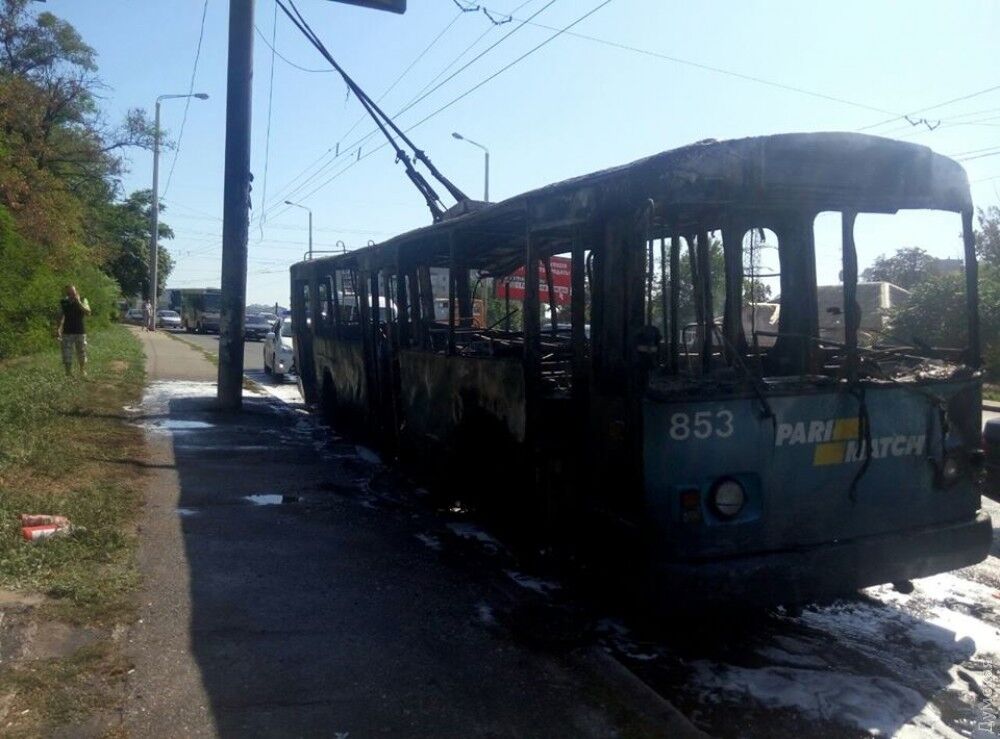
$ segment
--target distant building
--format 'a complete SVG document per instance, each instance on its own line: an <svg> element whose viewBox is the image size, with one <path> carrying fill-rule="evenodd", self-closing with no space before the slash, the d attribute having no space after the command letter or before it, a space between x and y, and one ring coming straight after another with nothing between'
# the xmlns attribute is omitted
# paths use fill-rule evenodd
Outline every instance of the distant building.
<svg viewBox="0 0 1000 739"><path fill-rule="evenodd" d="M891 312L903 306L909 298L911 292L887 282L858 283L856 295L860 311L859 341L863 344L870 344L881 333L887 329ZM817 286L819 334L821 338L837 342L845 341L843 284ZM744 330L749 337L753 331L764 334L758 337L759 346L772 346L776 337L767 335L777 333L781 310L780 296L772 302L744 306L743 311Z"/></svg>
<svg viewBox="0 0 1000 739"><path fill-rule="evenodd" d="M946 258L942 259L935 259L927 265L928 272L932 275L937 276L959 273L960 274L964 272L964 261L961 259L951 259Z"/></svg>

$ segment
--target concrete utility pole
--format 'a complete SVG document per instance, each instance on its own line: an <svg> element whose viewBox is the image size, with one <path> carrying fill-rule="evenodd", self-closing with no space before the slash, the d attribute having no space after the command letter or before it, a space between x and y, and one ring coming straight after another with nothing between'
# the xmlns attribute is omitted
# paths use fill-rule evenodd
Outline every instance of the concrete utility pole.
<svg viewBox="0 0 1000 739"><path fill-rule="evenodd" d="M221 285L221 302L217 399L222 409L239 410L242 404L243 362L243 344L251 177L250 170L254 13L253 0L230 0L223 219Z"/></svg>
<svg viewBox="0 0 1000 739"><path fill-rule="evenodd" d="M253 63L254 0L230 0L228 51L227 94L221 292L221 304L217 400L222 409L237 410L242 407L243 348L250 196L250 161ZM335 0L344 3L399 13L405 12L407 0Z"/></svg>
<svg viewBox="0 0 1000 739"><path fill-rule="evenodd" d="M158 219L159 204L158 181L160 138L160 117L161 101L168 99L179 99L192 97L202 100L208 99L208 95L204 93L189 94L163 95L156 97L155 105L153 175L151 213L151 238L149 262L149 298L151 307L152 325L147 328L155 331L158 290Z"/></svg>
<svg viewBox="0 0 1000 739"><path fill-rule="evenodd" d="M287 200L286 199L285 204L291 206L300 208L306 210L308 214L308 258L312 260L313 246L313 225L312 210L306 206Z"/></svg>

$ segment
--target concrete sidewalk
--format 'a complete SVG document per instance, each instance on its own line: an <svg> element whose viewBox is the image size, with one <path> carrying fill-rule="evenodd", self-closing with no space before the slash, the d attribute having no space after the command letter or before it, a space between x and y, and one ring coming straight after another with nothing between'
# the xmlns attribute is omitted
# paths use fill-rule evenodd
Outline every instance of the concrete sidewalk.
<svg viewBox="0 0 1000 739"><path fill-rule="evenodd" d="M140 561L145 581L140 619L130 641L134 663L126 728L139 737L246 736L596 737L661 735L673 718L651 717L580 662L536 651L516 642L491 614L496 594L485 577L442 556L426 531L430 513L389 504L371 494L372 480L382 470L312 419L269 398L247 397L243 414L224 414L213 410L215 368L188 345L157 334L144 334L151 383L144 403L151 473L141 532Z"/></svg>

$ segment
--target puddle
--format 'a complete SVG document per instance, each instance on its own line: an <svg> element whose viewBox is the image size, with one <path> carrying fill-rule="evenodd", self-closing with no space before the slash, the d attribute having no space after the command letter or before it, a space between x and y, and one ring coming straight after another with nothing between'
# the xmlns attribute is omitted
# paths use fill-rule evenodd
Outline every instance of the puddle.
<svg viewBox="0 0 1000 739"><path fill-rule="evenodd" d="M289 504L293 504L301 502L302 498L298 496L277 494L255 494L251 495L243 496L243 499L256 505L265 506Z"/></svg>
<svg viewBox="0 0 1000 739"><path fill-rule="evenodd" d="M430 549L437 551L442 551L442 544L440 540L429 534L419 533L414 536Z"/></svg>
<svg viewBox="0 0 1000 739"><path fill-rule="evenodd" d="M454 534L460 538L475 541L479 543L492 552L498 552L505 549L496 539L472 524L466 523L453 522L447 524L447 528Z"/></svg>
<svg viewBox="0 0 1000 739"><path fill-rule="evenodd" d="M177 508L176 511L177 515L181 517L190 517L194 516L199 515L200 511L192 508Z"/></svg>
<svg viewBox="0 0 1000 739"><path fill-rule="evenodd" d="M518 585L522 587L533 591L542 595L547 595L562 588L559 584L530 576L513 570L505 570L505 574Z"/></svg>
<svg viewBox="0 0 1000 739"><path fill-rule="evenodd" d="M476 606L476 611L478 619L482 624L489 626L495 626L497 623L492 607L486 602L480 601Z"/></svg>
<svg viewBox="0 0 1000 739"><path fill-rule="evenodd" d="M214 424L202 421L175 419L165 419L167 420L136 424L141 427L154 431L181 432L207 429L214 427Z"/></svg>
<svg viewBox="0 0 1000 739"><path fill-rule="evenodd" d="M361 445L356 445L356 453L359 458L371 464L380 465L382 461L378 454L371 450Z"/></svg>

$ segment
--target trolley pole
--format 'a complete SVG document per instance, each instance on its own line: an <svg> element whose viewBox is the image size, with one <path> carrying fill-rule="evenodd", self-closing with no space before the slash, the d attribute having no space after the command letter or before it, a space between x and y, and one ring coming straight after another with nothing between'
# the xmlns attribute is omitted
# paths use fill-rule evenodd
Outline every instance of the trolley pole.
<svg viewBox="0 0 1000 739"><path fill-rule="evenodd" d="M243 338L247 267L247 249L249 222L250 163L253 53L253 0L230 0L224 190L224 198L218 381L217 398L222 409L239 410L242 404L243 360Z"/></svg>

